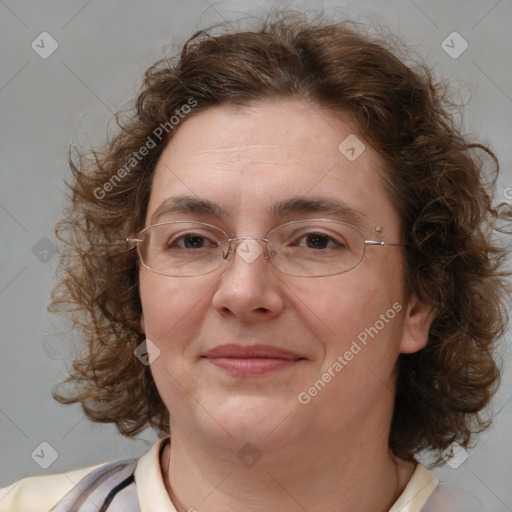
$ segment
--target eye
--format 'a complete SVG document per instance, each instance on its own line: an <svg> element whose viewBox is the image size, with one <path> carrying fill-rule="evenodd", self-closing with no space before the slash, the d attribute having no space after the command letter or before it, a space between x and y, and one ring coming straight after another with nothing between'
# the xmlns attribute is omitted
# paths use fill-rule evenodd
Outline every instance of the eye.
<svg viewBox="0 0 512 512"><path fill-rule="evenodd" d="M197 233L181 233L169 239L166 246L170 249L183 249L194 250L208 248L214 248L218 247L218 241L214 235L208 236Z"/></svg>
<svg viewBox="0 0 512 512"><path fill-rule="evenodd" d="M319 233L312 233L314 234L309 234L303 237L308 248L317 249L323 249L328 247L330 241L329 237L323 234Z"/></svg>
<svg viewBox="0 0 512 512"><path fill-rule="evenodd" d="M310 232L312 233L301 234L297 239L296 245L302 246L311 249L317 250L346 248L348 246L341 237L334 237L322 232Z"/></svg>
<svg viewBox="0 0 512 512"><path fill-rule="evenodd" d="M204 247L205 246L207 242L205 238L201 236L195 235L191 236L182 237L180 241L181 242L182 242L184 247L189 249L191 248L195 249Z"/></svg>

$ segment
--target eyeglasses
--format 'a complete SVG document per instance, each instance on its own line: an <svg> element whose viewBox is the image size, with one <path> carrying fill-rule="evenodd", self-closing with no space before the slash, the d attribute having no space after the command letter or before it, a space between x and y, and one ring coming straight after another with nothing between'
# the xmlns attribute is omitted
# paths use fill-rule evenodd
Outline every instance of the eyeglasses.
<svg viewBox="0 0 512 512"><path fill-rule="evenodd" d="M265 251L265 256L279 272L296 277L319 277L336 275L350 271L362 261L366 246L403 246L404 244L390 243L373 240L366 240L360 230L354 226L343 222L325 219L310 219L288 222L271 230L265 239L251 236L231 238L220 228L206 223L190 221L175 221L152 225L142 230L136 238L126 238L127 242L135 244L142 265L154 273L172 277L188 277L199 276L214 272L229 261L235 252L248 263L252 263Z"/></svg>

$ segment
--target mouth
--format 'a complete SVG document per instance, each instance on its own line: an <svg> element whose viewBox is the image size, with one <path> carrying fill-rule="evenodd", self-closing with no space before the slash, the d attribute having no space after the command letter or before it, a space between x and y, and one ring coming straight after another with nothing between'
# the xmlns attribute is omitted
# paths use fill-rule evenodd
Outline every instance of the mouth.
<svg viewBox="0 0 512 512"><path fill-rule="evenodd" d="M203 357L211 363L233 375L242 376L255 376L262 375L290 368L306 358L287 350L267 345L259 345L245 346L233 344L219 345L207 352Z"/></svg>

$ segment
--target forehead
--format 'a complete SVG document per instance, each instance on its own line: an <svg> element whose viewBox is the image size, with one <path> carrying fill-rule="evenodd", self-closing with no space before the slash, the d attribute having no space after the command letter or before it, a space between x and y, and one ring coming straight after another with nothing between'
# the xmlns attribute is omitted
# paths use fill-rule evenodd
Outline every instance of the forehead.
<svg viewBox="0 0 512 512"><path fill-rule="evenodd" d="M398 225L398 216L387 195L381 175L383 166L382 158L363 139L351 123L338 117L332 112L302 101L281 101L264 101L248 107L237 107L226 105L211 107L184 120L163 152L156 168L146 220L147 224L161 204L173 197L188 196L217 205L226 217L239 218L244 215L252 218L270 216L270 212L276 212L276 205L298 198L311 198L343 203L360 214L369 224Z"/></svg>

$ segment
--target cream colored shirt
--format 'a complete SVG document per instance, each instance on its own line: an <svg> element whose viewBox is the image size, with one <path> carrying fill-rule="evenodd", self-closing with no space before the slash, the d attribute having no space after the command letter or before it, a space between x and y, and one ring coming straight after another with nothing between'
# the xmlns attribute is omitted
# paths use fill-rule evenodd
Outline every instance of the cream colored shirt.
<svg viewBox="0 0 512 512"><path fill-rule="evenodd" d="M48 512L86 475L103 464L82 469L53 475L30 477L19 481L6 488L0 490L0 512ZM463 512L477 510L481 512L482 508L473 508L466 503L462 503L458 497L442 489L436 476L419 463L403 492L389 512ZM139 499L141 512L176 512L166 490L160 467L160 450L167 439L162 439L155 444L150 451L138 460L134 475Z"/></svg>

